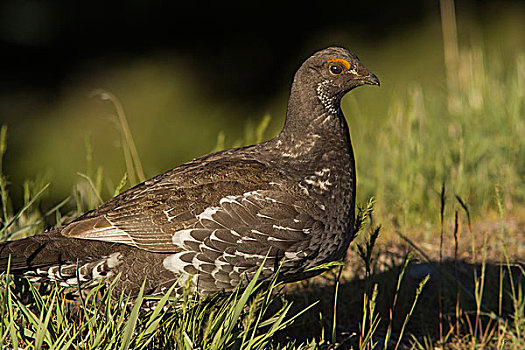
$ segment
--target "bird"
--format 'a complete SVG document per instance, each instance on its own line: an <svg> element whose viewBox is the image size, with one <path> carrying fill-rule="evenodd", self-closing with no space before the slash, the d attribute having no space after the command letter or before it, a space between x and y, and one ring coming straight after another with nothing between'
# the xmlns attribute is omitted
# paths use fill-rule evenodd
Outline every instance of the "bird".
<svg viewBox="0 0 525 350"><path fill-rule="evenodd" d="M356 167L348 125L341 108L341 98L352 89L364 85L380 85L379 79L362 64L356 55L342 47L329 47L314 53L299 66L293 78L283 129L274 139L255 145L225 150L199 157L132 187L66 225L28 238L6 242L0 245L0 271L24 275L32 281L55 282L64 287L89 290L100 283L114 282L115 292L137 295L142 285L147 294L163 294L176 282L178 292L187 284L200 296L230 291L250 281L259 269L261 281L269 281L279 269L279 280L287 283L311 277L313 267L342 259L355 235Z"/></svg>

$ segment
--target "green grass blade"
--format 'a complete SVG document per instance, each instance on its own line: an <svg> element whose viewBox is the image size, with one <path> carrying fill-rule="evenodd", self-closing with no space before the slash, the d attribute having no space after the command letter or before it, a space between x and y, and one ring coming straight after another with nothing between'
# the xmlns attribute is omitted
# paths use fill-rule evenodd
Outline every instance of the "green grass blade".
<svg viewBox="0 0 525 350"><path fill-rule="evenodd" d="M415 297L410 310L408 314L406 316L404 321L394 350L397 350L401 343L402 338L404 334L405 329L408 323L408 322L412 315L420 295L423 289L429 280L431 275L427 275L419 284L416 293Z"/></svg>
<svg viewBox="0 0 525 350"><path fill-rule="evenodd" d="M30 208L39 197L46 191L50 184L48 183L43 186L43 188L36 193L24 206L5 226L0 229L0 237L5 235L4 234L8 230L10 226L14 224L26 210ZM5 239L6 240L10 239L8 235Z"/></svg>
<svg viewBox="0 0 525 350"><path fill-rule="evenodd" d="M48 343L49 346L52 342L51 334L48 329L48 326L52 315L54 315L54 311L56 300L56 294L54 292L50 303L42 310L37 333L35 341L35 348L40 350L45 339ZM45 312L45 317L42 322L42 317Z"/></svg>
<svg viewBox="0 0 525 350"><path fill-rule="evenodd" d="M212 346L219 346L219 344L226 344L238 319L241 314L244 307L249 298L255 291L260 284L258 284L258 279L261 273L267 258L268 254L267 255L251 280L232 309L227 312L223 326L219 328L219 330L214 338L212 342Z"/></svg>
<svg viewBox="0 0 525 350"><path fill-rule="evenodd" d="M128 173L126 172L124 172L124 174L119 183L115 189L114 194L113 192L113 197L117 196L122 190L125 187L128 180Z"/></svg>
<svg viewBox="0 0 525 350"><path fill-rule="evenodd" d="M122 337L123 337L123 341L119 350L128 350L130 346L133 339L133 335L139 317L139 313L144 299L143 294L144 296L145 280L142 285L128 320L125 325L124 331Z"/></svg>

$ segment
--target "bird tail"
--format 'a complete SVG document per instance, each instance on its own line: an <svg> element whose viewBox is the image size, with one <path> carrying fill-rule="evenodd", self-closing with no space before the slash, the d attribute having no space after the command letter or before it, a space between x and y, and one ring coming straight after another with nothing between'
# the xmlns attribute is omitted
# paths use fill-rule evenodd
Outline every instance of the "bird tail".
<svg viewBox="0 0 525 350"><path fill-rule="evenodd" d="M59 231L56 230L23 239L7 242L0 244L0 272L6 272L8 268L10 272L17 274L41 268L73 262L74 256L74 251L70 245L75 242L61 235Z"/></svg>
<svg viewBox="0 0 525 350"><path fill-rule="evenodd" d="M53 280L66 287L77 287L79 282L81 286L91 287L97 284L101 279L121 273L126 276L119 279L113 291L118 294L122 289L126 289L132 294L138 293L145 278L149 277L145 286L146 290L150 292L156 292L166 285L170 286L178 278L163 267L163 261L167 254L160 253L152 253L133 247L116 243L64 237L58 229L23 239L0 244L0 273L8 272L18 275L25 275L33 281L46 281Z"/></svg>

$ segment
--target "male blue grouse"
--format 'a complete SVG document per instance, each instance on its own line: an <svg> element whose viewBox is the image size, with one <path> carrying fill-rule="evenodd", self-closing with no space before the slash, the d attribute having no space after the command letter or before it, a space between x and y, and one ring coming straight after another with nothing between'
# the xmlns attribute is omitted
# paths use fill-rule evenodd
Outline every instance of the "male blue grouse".
<svg viewBox="0 0 525 350"><path fill-rule="evenodd" d="M342 48L330 47L316 53L307 59L296 72L292 85L284 128L277 137L261 144L214 153L200 157L133 187L67 225L42 234L0 245L0 271L5 271L10 256L10 272L17 274L23 273L38 280L55 280L62 285L73 287L79 283L85 288L98 284L102 277L109 281L120 273L116 288L136 294L145 279L148 294L162 293L178 279L181 286L191 277L200 295L231 290L242 281L249 281L268 254L260 279L269 279L281 263L280 277L286 282L309 277L305 270L323 263L343 258L353 236L356 179L354 158L347 124L340 107L340 99L349 91L364 84L379 85L379 79L364 67L354 54Z"/></svg>

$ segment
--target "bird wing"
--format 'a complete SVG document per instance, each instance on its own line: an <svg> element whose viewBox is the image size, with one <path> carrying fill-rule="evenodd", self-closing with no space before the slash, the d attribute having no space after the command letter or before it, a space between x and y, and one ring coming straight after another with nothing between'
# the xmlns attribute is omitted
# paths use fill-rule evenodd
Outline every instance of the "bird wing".
<svg viewBox="0 0 525 350"><path fill-rule="evenodd" d="M240 282L242 278L251 279L260 265L265 264L261 277L263 278L273 274L279 265L283 264L289 275L316 248L313 243L325 233L323 225L308 214L309 204L300 197L293 197L286 193L278 190L256 190L237 195L232 195L222 198L217 206L210 206L197 215L197 221L193 227L175 232L172 238L173 244L180 248L179 252L171 255L164 260L164 267L178 274L197 276L200 291L230 290ZM317 242L318 249L321 242Z"/></svg>
<svg viewBox="0 0 525 350"><path fill-rule="evenodd" d="M208 264L221 264L232 263L236 266L254 267L270 252L269 264L275 256L301 256L309 245L312 238L321 237L324 229L319 217L323 214L321 208L308 199L299 187L279 172L255 161L241 160L222 161L212 160L183 166L139 185L121 194L95 210L84 215L64 228L61 234L70 237L126 244L153 252L176 253L166 263L170 269L194 273L192 263L200 269L212 269ZM222 260L214 262L220 256Z"/></svg>

